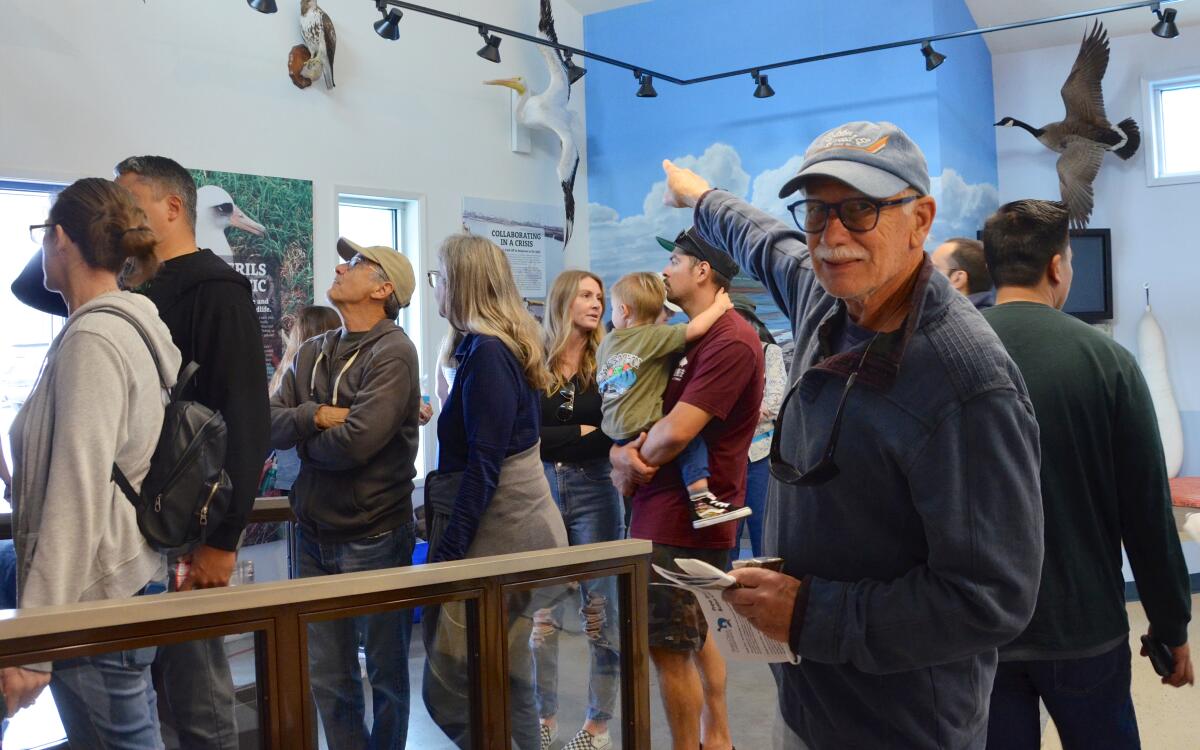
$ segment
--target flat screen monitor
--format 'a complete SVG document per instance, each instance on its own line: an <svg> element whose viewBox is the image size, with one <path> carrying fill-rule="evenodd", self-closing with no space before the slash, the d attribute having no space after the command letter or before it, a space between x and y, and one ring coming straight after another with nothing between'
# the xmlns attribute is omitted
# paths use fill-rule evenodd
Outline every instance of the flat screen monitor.
<svg viewBox="0 0 1200 750"><path fill-rule="evenodd" d="M1070 242L1072 253L1073 278L1070 293L1063 310L1085 322L1092 323L1111 320L1113 316L1112 297L1112 269L1111 234L1109 229L1083 229L1070 231Z"/></svg>
<svg viewBox="0 0 1200 750"><path fill-rule="evenodd" d="M1070 243L1072 250L1073 279L1070 293L1063 311L1088 323L1093 323L1111 320L1113 316L1112 297L1112 267L1111 230L1106 228L1070 229ZM982 241L982 230L976 236Z"/></svg>

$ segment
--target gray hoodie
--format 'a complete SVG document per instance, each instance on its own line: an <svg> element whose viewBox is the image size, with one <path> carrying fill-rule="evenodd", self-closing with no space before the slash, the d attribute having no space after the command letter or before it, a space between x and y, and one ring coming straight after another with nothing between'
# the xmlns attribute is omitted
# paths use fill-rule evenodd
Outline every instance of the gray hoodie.
<svg viewBox="0 0 1200 750"><path fill-rule="evenodd" d="M412 521L412 494L419 435L420 382L416 350L404 330L388 319L376 324L356 345L338 348L341 327L304 343L271 400L272 444L277 450L297 446L302 470L291 490L291 505L305 530L325 542L354 541L390 531ZM349 408L346 422L330 429L318 430L313 419L321 404Z"/></svg>
<svg viewBox="0 0 1200 750"><path fill-rule="evenodd" d="M134 508L110 477L115 459L136 489L142 484L158 441L167 397L160 383L174 384L180 364L179 354L152 301L127 291L100 295L77 309L50 347L39 378L10 431L14 460L13 526L17 561L18 604L23 608L130 597L164 572L163 556L149 546L138 530ZM91 312L102 307L117 308L139 321L157 352L163 371L157 372L149 350L130 323L114 315Z"/></svg>

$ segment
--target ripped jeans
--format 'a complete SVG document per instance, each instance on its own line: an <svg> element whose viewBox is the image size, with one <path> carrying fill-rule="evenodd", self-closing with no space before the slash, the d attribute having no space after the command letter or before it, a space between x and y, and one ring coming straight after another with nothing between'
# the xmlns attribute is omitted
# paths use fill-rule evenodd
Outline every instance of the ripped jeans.
<svg viewBox="0 0 1200 750"><path fill-rule="evenodd" d="M612 468L606 458L580 463L543 463L553 497L563 516L571 546L622 539L624 536L622 501L608 477ZM594 721L607 721L612 718L619 695L620 643L616 577L583 580L579 582L579 611L585 636L589 639L590 663L587 719ZM555 717L558 711L558 640L570 592L565 588L553 606L535 611L530 643L534 655L535 693L540 719Z"/></svg>

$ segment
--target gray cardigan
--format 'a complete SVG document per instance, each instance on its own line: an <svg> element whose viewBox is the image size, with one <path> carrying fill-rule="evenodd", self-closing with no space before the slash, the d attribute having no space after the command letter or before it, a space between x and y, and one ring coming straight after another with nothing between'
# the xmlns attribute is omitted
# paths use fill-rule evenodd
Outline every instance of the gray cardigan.
<svg viewBox="0 0 1200 750"><path fill-rule="evenodd" d="M133 326L117 316L90 312L101 307L119 308L140 322L157 351L166 384L174 384L181 358L152 301L130 292L106 293L78 308L49 348L41 375L14 422L10 433L14 458L13 518L19 607L26 608L132 596L152 580L165 575L163 556L149 547L139 531L133 507L109 477L115 459L135 487L139 487L148 470L162 425L166 397L149 350Z"/></svg>
<svg viewBox="0 0 1200 750"><path fill-rule="evenodd" d="M794 618L792 645L803 661L778 668L781 708L787 724L812 747L981 748L985 745L989 699L999 647L1016 637L1030 619L1036 599L1043 552L1038 429L1021 375L982 316L925 259L911 300L912 310L902 330L878 337L847 400L836 457L841 473L822 487L800 487L771 482L764 542L769 554L782 556L789 575L812 578L807 607ZM762 282L791 321L797 346L789 381L795 389L779 427L783 456L803 469L815 465L825 449L842 387L863 356L864 345L831 357L831 340L845 316L845 304L824 292L798 231L727 193L712 190L698 204L694 223L704 239L731 252L740 265Z"/></svg>

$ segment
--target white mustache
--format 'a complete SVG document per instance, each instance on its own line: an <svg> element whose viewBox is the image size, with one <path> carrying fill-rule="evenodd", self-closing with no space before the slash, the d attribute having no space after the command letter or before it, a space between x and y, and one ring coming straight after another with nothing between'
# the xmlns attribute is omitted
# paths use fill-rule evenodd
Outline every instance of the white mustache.
<svg viewBox="0 0 1200 750"><path fill-rule="evenodd" d="M815 259L824 262L828 262L839 263L860 260L869 260L869 255L865 250L852 248L841 246L832 248L821 243L813 250L812 254Z"/></svg>

